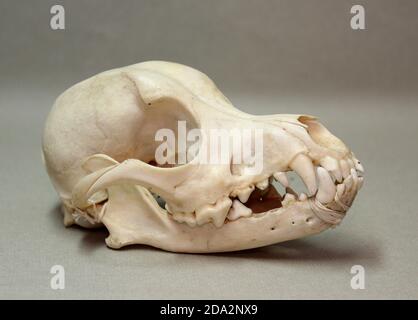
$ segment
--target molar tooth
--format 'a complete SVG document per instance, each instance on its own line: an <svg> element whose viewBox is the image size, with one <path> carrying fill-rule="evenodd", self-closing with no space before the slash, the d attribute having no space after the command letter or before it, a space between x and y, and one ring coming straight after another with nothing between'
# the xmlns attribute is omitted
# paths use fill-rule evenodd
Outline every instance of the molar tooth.
<svg viewBox="0 0 418 320"><path fill-rule="evenodd" d="M263 180L257 183L256 182L256 187L261 190L265 190L268 187L269 183L269 179L267 178Z"/></svg>
<svg viewBox="0 0 418 320"><path fill-rule="evenodd" d="M195 227L196 225L196 218L193 212L190 213L174 213L173 215L173 219L180 223L185 223L189 226L191 227Z"/></svg>
<svg viewBox="0 0 418 320"><path fill-rule="evenodd" d="M215 226L219 228L219 227L223 226L225 219L232 204L232 200L228 197L223 197L217 201L216 204L208 204L201 207L196 210L196 221L199 226L207 223L212 222Z"/></svg>
<svg viewBox="0 0 418 320"><path fill-rule="evenodd" d="M288 205L296 200L296 197L292 194L286 193L282 201L282 206L284 207Z"/></svg>
<svg viewBox="0 0 418 320"><path fill-rule="evenodd" d="M314 195L316 193L317 189L316 177L314 167L309 157L303 154L299 154L292 162L289 167L298 174L302 179L307 188L310 195Z"/></svg>
<svg viewBox="0 0 418 320"><path fill-rule="evenodd" d="M285 172L277 172L273 174L274 178L285 188L289 186L289 183Z"/></svg>
<svg viewBox="0 0 418 320"><path fill-rule="evenodd" d="M350 168L348 162L345 160L340 160L340 165L343 178L346 178L350 173Z"/></svg>
<svg viewBox="0 0 418 320"><path fill-rule="evenodd" d="M321 167L318 167L317 170L319 184L318 191L316 195L316 199L320 202L324 204L331 202L334 198L336 192L336 188L328 172L328 171Z"/></svg>
<svg viewBox="0 0 418 320"><path fill-rule="evenodd" d="M299 200L302 201L308 200L306 199L308 198L307 195L305 193L301 193L299 196Z"/></svg>
<svg viewBox="0 0 418 320"><path fill-rule="evenodd" d="M332 173L334 177L338 182L342 182L342 174L337 160L329 156L327 156L320 160L320 165L327 170Z"/></svg>
<svg viewBox="0 0 418 320"><path fill-rule="evenodd" d="M238 200L234 200L232 204L232 206L228 213L227 218L231 221L237 220L238 218L243 217L247 217L251 216L252 212L252 210L244 205L239 201Z"/></svg>
<svg viewBox="0 0 418 320"><path fill-rule="evenodd" d="M246 187L241 189L235 190L232 193L233 196L237 196L242 203L246 203L248 200L251 194L254 190L255 189L254 185L250 185Z"/></svg>

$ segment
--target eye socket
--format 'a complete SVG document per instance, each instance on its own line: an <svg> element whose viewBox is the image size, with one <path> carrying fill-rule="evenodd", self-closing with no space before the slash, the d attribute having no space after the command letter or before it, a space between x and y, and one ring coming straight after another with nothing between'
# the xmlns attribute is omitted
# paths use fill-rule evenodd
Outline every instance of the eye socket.
<svg viewBox="0 0 418 320"><path fill-rule="evenodd" d="M140 125L141 127L136 138L138 142L135 157L149 164L160 167L165 167L169 168L184 165L191 161L194 157L189 156L187 152L191 146L195 144L195 140L190 140L189 135L190 131L199 128L198 121L184 105L175 99L166 98L162 100L146 107L144 111L144 120ZM197 155L201 141L197 141L197 145L193 146L197 150L193 155ZM184 152L182 146L186 147Z"/></svg>
<svg viewBox="0 0 418 320"><path fill-rule="evenodd" d="M313 141L317 144L321 146L338 152L343 153L347 152L347 148L343 142L329 131L318 121L311 117L305 116L298 117L298 121L307 126L307 130Z"/></svg>

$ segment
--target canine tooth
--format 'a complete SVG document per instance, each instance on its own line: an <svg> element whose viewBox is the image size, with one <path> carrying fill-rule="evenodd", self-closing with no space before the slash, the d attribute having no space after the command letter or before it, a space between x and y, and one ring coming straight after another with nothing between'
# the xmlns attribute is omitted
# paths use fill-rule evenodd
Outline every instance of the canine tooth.
<svg viewBox="0 0 418 320"><path fill-rule="evenodd" d="M296 199L296 197L292 194L286 193L282 201L282 205L285 206L286 206L291 203L295 201Z"/></svg>
<svg viewBox="0 0 418 320"><path fill-rule="evenodd" d="M251 194L254 190L255 189L254 185L251 185L241 189L235 190L232 194L237 196L242 203L246 203L248 200Z"/></svg>
<svg viewBox="0 0 418 320"><path fill-rule="evenodd" d="M338 182L342 182L342 174L337 160L329 156L327 156L320 160L320 165L324 168L332 173L334 177Z"/></svg>
<svg viewBox="0 0 418 320"><path fill-rule="evenodd" d="M232 206L228 213L227 218L232 221L236 220L241 217L247 217L251 216L252 212L252 210L244 205L239 201L238 200L234 200L232 204Z"/></svg>
<svg viewBox="0 0 418 320"><path fill-rule="evenodd" d="M316 193L317 189L316 177L314 167L309 157L303 154L299 154L292 162L289 167L298 174L302 179L307 188L310 195L314 195Z"/></svg>
<svg viewBox="0 0 418 320"><path fill-rule="evenodd" d="M285 172L277 172L273 174L274 178L285 188L289 186L289 183Z"/></svg>
<svg viewBox="0 0 418 320"><path fill-rule="evenodd" d="M265 190L268 187L269 183L269 179L268 178L261 181L256 184L256 187L261 190Z"/></svg>
<svg viewBox="0 0 418 320"><path fill-rule="evenodd" d="M345 160L340 160L340 165L343 178L346 178L350 173L350 168L348 162Z"/></svg>
<svg viewBox="0 0 418 320"><path fill-rule="evenodd" d="M299 200L302 201L308 200L306 199L308 198L307 195L305 193L301 193L299 196Z"/></svg>
<svg viewBox="0 0 418 320"><path fill-rule="evenodd" d="M336 188L328 172L328 171L321 167L318 167L317 170L319 184L318 191L316 195L316 199L321 203L326 204L332 201L334 198L336 192Z"/></svg>
<svg viewBox="0 0 418 320"><path fill-rule="evenodd" d="M223 197L216 202L216 204L211 204L205 205L201 207L196 210L196 221L199 226L207 223L211 222L217 227L221 227L224 223L225 219L232 204L232 200L228 197Z"/></svg>

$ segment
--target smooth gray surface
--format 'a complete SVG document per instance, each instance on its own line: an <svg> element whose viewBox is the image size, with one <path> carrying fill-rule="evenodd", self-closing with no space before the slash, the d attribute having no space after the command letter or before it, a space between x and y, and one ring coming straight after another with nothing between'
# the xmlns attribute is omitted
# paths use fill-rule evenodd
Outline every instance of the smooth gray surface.
<svg viewBox="0 0 418 320"><path fill-rule="evenodd" d="M0 298L269 298L335 298L339 299L390 298L418 298L418 263L417 242L418 218L416 204L418 173L416 168L418 125L417 1L362 1L367 11L367 31L354 32L349 27L351 1L215 1L152 1L146 2L118 1L63 1L67 12L67 30L54 32L49 29L49 8L53 1L0 1L0 218ZM238 253L203 255L172 254L139 245L118 251L107 249L104 243L106 232L63 227L56 195L43 168L40 156L40 142L44 121L56 96L70 85L100 71L149 59L164 59L184 63L206 71L239 109L257 114L280 113L307 113L317 115L328 128L350 146L366 167L366 182L342 226L314 237ZM56 264L64 265L66 273L66 290L55 291L50 288L50 267ZM366 272L366 290L352 290L350 268L357 264L364 265Z"/></svg>

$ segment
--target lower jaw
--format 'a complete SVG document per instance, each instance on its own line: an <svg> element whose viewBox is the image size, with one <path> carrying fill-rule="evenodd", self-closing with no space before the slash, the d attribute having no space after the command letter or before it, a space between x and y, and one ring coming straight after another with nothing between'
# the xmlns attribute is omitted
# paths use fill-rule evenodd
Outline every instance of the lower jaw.
<svg viewBox="0 0 418 320"><path fill-rule="evenodd" d="M287 207L276 208L269 211L257 214L247 218L241 218L233 222L224 224L221 228L217 228L212 224L208 224L198 227L192 228L183 223L179 223L174 220L162 209L147 218L152 219L158 215L158 229L154 229L152 233L142 227L150 221L138 221L146 217L135 214L137 230L129 224L129 232L122 232L121 235L129 234L128 238L122 238L115 234L109 229L110 235L106 240L107 245L112 248L118 248L132 244L145 244L168 251L188 253L210 253L236 251L255 248L304 237L321 232L332 226L317 217L311 209L310 200L296 201ZM112 215L109 210L104 217L103 222L107 227L112 224ZM116 213L118 208L114 208Z"/></svg>

